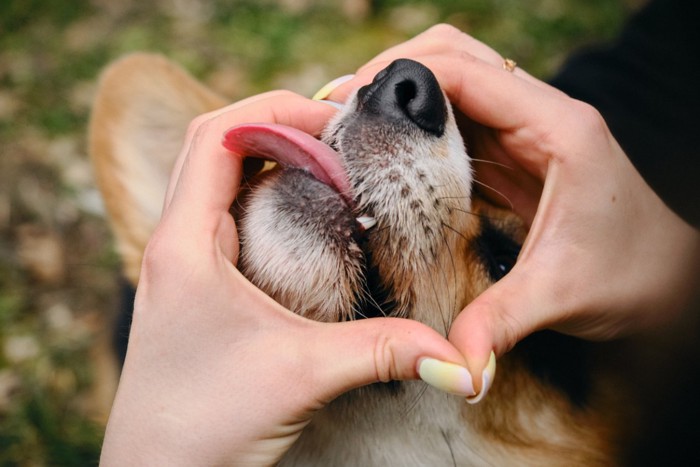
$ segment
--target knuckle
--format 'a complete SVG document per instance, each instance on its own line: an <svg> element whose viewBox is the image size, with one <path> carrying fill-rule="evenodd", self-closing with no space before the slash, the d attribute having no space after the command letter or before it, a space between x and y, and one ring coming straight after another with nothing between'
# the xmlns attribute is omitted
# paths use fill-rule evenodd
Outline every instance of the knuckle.
<svg viewBox="0 0 700 467"><path fill-rule="evenodd" d="M599 159L607 154L607 145L610 132L602 115L596 108L589 104L575 99L571 99L569 110L565 113L568 117L564 133L569 135L568 141L563 141L562 137L558 139L558 150L560 162L569 161L578 163L585 160Z"/></svg>
<svg viewBox="0 0 700 467"><path fill-rule="evenodd" d="M524 326L516 316L506 310L502 310L498 317L499 318L500 332L501 338L499 341L502 347L498 349L500 355L501 354L506 353L512 349L523 336L523 332Z"/></svg>
<svg viewBox="0 0 700 467"><path fill-rule="evenodd" d="M167 277L174 271L192 269L186 264L187 260L182 247L178 242L173 240L177 237L169 233L167 229L160 226L156 230L151 237L144 251L142 266L142 272L149 277Z"/></svg>
<svg viewBox="0 0 700 467"><path fill-rule="evenodd" d="M477 317L477 321L482 322L489 335L494 336L493 342L498 356L512 349L522 337L525 328L519 318L506 307L502 305L503 300L496 297L492 297L481 301L473 307L472 311Z"/></svg>
<svg viewBox="0 0 700 467"><path fill-rule="evenodd" d="M214 115L213 111L208 113L201 114L191 120L188 126L187 131L187 139L191 139L204 130L208 126Z"/></svg>
<svg viewBox="0 0 700 467"><path fill-rule="evenodd" d="M142 270L145 272L149 272L157 274L160 269L162 269L163 259L170 257L175 253L167 240L167 236L163 234L162 229L157 229L155 231L149 240L144 251Z"/></svg>
<svg viewBox="0 0 700 467"><path fill-rule="evenodd" d="M385 334L380 334L376 339L374 345L374 350L373 355L377 381L388 382L396 378L398 374L397 367L392 348L391 340Z"/></svg>
<svg viewBox="0 0 700 467"><path fill-rule="evenodd" d="M597 129L605 125L603 117L597 109L588 103L575 99L571 99L570 103L572 111L571 114L575 116L577 122L587 128L592 128Z"/></svg>
<svg viewBox="0 0 700 467"><path fill-rule="evenodd" d="M446 41L451 40L462 37L464 33L456 27L446 23L439 23L429 28L426 32L426 34L432 37Z"/></svg>
<svg viewBox="0 0 700 467"><path fill-rule="evenodd" d="M469 52L463 50L459 50L455 52L457 61L461 62L461 66L468 66L478 61L478 58L473 54Z"/></svg>

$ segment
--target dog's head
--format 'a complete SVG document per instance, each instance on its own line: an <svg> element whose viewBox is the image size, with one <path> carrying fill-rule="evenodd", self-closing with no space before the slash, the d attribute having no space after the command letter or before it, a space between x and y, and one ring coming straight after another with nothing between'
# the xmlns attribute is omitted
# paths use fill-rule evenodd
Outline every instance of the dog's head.
<svg viewBox="0 0 700 467"><path fill-rule="evenodd" d="M445 332L455 315L477 293L501 275L515 262L523 230L514 216L473 201L471 164L451 110L433 74L425 66L410 60L397 60L378 75L372 83L358 90L326 128L322 143L311 141L285 127L243 126L230 132L227 139L231 148L246 151L246 145L268 148L263 155L284 162L275 169L251 180L238 208L241 239L240 268L246 276L282 304L305 316L325 321L387 315L417 319Z"/></svg>
<svg viewBox="0 0 700 467"><path fill-rule="evenodd" d="M515 215L493 208L472 196L472 167L450 107L433 74L425 66L410 60L397 60L378 75L372 83L358 90L327 126L322 143L287 127L259 125L238 127L225 138L232 149L248 153L251 145L259 150L257 156L277 160L277 166L246 180L233 209L239 225L241 243L240 268L251 281L289 309L316 320L335 321L358 317L389 315L418 319L445 333L454 317L476 294L504 274L515 261L524 232ZM162 57L140 54L119 61L104 74L91 125L91 154L129 280L135 285L145 245L158 220L169 173L191 118L226 103Z"/></svg>

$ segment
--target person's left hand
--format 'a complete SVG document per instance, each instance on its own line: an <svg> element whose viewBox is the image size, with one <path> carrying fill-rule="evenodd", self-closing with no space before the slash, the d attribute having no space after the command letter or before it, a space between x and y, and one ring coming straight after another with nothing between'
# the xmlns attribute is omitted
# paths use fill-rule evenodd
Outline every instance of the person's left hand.
<svg viewBox="0 0 700 467"><path fill-rule="evenodd" d="M311 134L318 135L334 108L284 91L259 95L193 121L172 177L160 223L147 248L137 293L128 353L106 433L101 461L105 465L177 465L270 464L281 458L316 411L345 391L371 382L418 378L418 368L424 356L458 365L442 365L448 388L459 391L454 380L467 374L461 354L438 333L415 321L382 318L346 323L324 324L303 319L280 306L241 276L235 265L238 253L236 227L229 211L241 181L243 155L232 155L221 146L222 135L230 126L251 121L288 124Z"/></svg>
<svg viewBox="0 0 700 467"><path fill-rule="evenodd" d="M602 340L638 333L653 332L674 321L691 308L699 293L692 278L697 278L700 253L700 234L670 210L638 173L606 125L601 115L591 106L575 100L510 63L490 47L449 25L437 25L412 39L379 54L360 69L352 79L323 88L315 97L342 103L353 90L368 83L392 61L402 57L415 60L430 68L454 107L474 165L479 193L497 204L511 207L530 228L516 264L506 275L465 307L450 327L449 339L461 351L474 375L483 377L475 382L482 398L493 379L493 356L500 357L526 336L540 329L550 329L587 339Z"/></svg>

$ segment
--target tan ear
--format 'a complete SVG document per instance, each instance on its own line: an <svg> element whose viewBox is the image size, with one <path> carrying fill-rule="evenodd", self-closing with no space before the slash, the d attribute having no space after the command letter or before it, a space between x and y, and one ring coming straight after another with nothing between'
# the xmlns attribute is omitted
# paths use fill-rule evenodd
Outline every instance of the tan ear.
<svg viewBox="0 0 700 467"><path fill-rule="evenodd" d="M139 53L127 56L110 65L101 77L89 127L89 150L99 187L104 199L108 215L125 269L126 277L134 286L137 282L144 248L160 217L164 196L172 167L181 147L189 123L196 116L226 105L227 101L206 88L181 68L159 55Z"/></svg>

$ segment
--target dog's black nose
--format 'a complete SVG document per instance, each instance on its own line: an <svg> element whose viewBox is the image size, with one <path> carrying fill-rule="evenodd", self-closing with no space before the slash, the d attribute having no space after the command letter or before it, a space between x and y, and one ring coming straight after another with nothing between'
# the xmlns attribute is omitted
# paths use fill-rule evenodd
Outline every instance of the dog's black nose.
<svg viewBox="0 0 700 467"><path fill-rule="evenodd" d="M433 73L423 65L410 59L400 59L393 62L386 68L376 75L372 83L363 87L358 91L359 107L361 111L373 113L387 119L408 119L427 132L439 136L443 134L447 117L447 109L445 99L440 87Z"/></svg>

